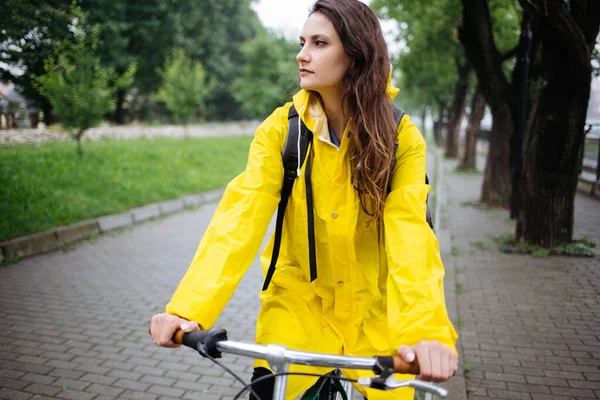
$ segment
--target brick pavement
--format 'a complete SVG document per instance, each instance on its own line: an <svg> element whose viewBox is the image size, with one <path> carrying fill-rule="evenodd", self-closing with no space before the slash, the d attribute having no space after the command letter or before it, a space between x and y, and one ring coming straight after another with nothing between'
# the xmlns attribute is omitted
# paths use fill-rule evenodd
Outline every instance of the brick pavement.
<svg viewBox="0 0 600 400"><path fill-rule="evenodd" d="M241 386L220 369L188 349L173 350L157 348L146 333L151 314L162 311L188 266L200 239L217 205L213 204L102 236L60 251L26 259L18 264L0 268L0 399L31 399L52 398L98 400L113 398L132 399L232 399ZM262 283L260 267L255 261L216 324L220 327L230 328L230 339L253 342L256 316L260 304L257 297ZM227 366L247 379L252 374L252 361L243 357L227 356ZM432 178L435 174L433 162L428 165L428 173Z"/></svg>
<svg viewBox="0 0 600 400"><path fill-rule="evenodd" d="M153 344L146 330L152 313L162 310L191 260L199 240L215 208L215 204L151 222L80 244L64 252L57 252L27 259L16 265L0 268L0 399L35 399L52 398L75 399L201 399L212 400L232 398L241 386L225 375L221 370L188 349L161 349ZM262 280L259 265L253 264L241 285L246 290L238 290L218 322L219 326L231 328L230 339L253 342L255 320L259 305L257 296ZM227 366L247 378L251 373L251 360L228 355Z"/></svg>
<svg viewBox="0 0 600 400"><path fill-rule="evenodd" d="M455 296L458 307L458 316L455 321L461 336L463 366L472 371L466 374L468 399L530 399L534 400L557 399L600 399L600 258L578 258L558 257L536 258L502 253L491 237L506 232L514 232L514 225L505 210L483 210L464 204L478 199L482 175L457 175L452 172L456 162L444 161L446 175L444 182L447 200L442 213L450 228L452 251L445 259L446 266L456 273ZM576 237L587 236L600 245L600 201L578 194L576 198L575 225Z"/></svg>
<svg viewBox="0 0 600 400"><path fill-rule="evenodd" d="M187 349L173 350L157 348L147 336L147 325L153 312L162 310L186 268L215 206L204 207L103 236L63 251L27 259L16 265L0 267L0 398L5 399L173 399L230 399L240 386L223 372ZM463 363L473 371L466 376L470 399L491 398L559 399L600 398L600 350L599 259L559 258L538 259L499 253L488 236L514 231L504 211L486 211L462 206L463 202L477 200L481 176L448 175L443 179L447 195L439 224L450 230L452 251L443 256L449 273L446 287L449 299L458 303L458 317L450 310L461 333ZM229 328L233 340L253 341L255 317L259 306L257 296L262 280L259 266L254 263L217 324ZM585 235L600 243L598 200L578 196L576 205L577 235ZM227 355L227 365L247 378L251 372L251 360ZM453 164L445 161L446 170L451 171ZM429 167L430 177L437 178Z"/></svg>

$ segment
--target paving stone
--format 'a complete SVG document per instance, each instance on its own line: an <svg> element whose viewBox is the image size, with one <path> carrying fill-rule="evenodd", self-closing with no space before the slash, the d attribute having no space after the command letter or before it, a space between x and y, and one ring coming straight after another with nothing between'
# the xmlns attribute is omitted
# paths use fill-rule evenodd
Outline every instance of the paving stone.
<svg viewBox="0 0 600 400"><path fill-rule="evenodd" d="M11 369L6 369L0 368L0 378L12 379L16 379L26 374L26 372L13 370Z"/></svg>
<svg viewBox="0 0 600 400"><path fill-rule="evenodd" d="M158 397L158 395L153 394L145 392L141 392L129 390L126 390L126 391L119 395L119 398L125 399L136 400L156 400Z"/></svg>
<svg viewBox="0 0 600 400"><path fill-rule="evenodd" d="M182 396L185 392L185 390L175 388L159 386L157 385L152 385L147 391L154 394L167 396L176 397L177 398Z"/></svg>
<svg viewBox="0 0 600 400"><path fill-rule="evenodd" d="M149 375L145 375L138 381L142 382L154 384L162 386L171 386L177 381L174 379Z"/></svg>
<svg viewBox="0 0 600 400"><path fill-rule="evenodd" d="M34 395L31 393L24 392L11 389L7 388L0 388L0 399L11 400L27 400L31 399Z"/></svg>
<svg viewBox="0 0 600 400"><path fill-rule="evenodd" d="M19 363L18 365L14 367L16 370L23 371L40 374L45 374L54 369L52 366L46 366L34 364L24 363Z"/></svg>
<svg viewBox="0 0 600 400"><path fill-rule="evenodd" d="M195 392L186 392L186 394L181 398L188 400L220 400L224 399L222 395L218 394L201 393Z"/></svg>
<svg viewBox="0 0 600 400"><path fill-rule="evenodd" d="M61 398L71 400L91 400L96 397L96 393L88 393L70 389L65 389L67 390L63 390L56 395L57 398Z"/></svg>
<svg viewBox="0 0 600 400"><path fill-rule="evenodd" d="M495 389L489 389L488 392L489 396L493 398L511 399L526 400L530 400L531 398L530 394L524 392L510 391Z"/></svg>
<svg viewBox="0 0 600 400"><path fill-rule="evenodd" d="M0 378L0 387L17 390L22 389L30 384L31 383L27 381L23 381L15 379L4 378Z"/></svg>
<svg viewBox="0 0 600 400"><path fill-rule="evenodd" d="M35 383L24 388L23 390L29 392L36 394L38 394L48 396L53 396L59 392L61 391L61 389L57 387L53 386Z"/></svg>
<svg viewBox="0 0 600 400"><path fill-rule="evenodd" d="M184 389L192 391L198 391L203 392L208 390L211 386L210 384L206 383L200 383L182 380L177 380L172 387Z"/></svg>
<svg viewBox="0 0 600 400"><path fill-rule="evenodd" d="M89 373L78 379L81 381L89 382L94 383L105 385L110 385L118 379L114 377Z"/></svg>
<svg viewBox="0 0 600 400"><path fill-rule="evenodd" d="M116 381L111 385L118 387L135 391L139 391L141 392L145 391L149 386L150 388L150 384L148 384L131 380L124 379L120 379Z"/></svg>
<svg viewBox="0 0 600 400"><path fill-rule="evenodd" d="M26 381L48 385L56 381L55 377L37 374L32 373L28 373L20 378L21 380Z"/></svg>
<svg viewBox="0 0 600 400"><path fill-rule="evenodd" d="M86 392L99 394L111 396L117 396L123 392L124 391L123 389L112 386L103 385L95 383L91 384L86 390Z"/></svg>

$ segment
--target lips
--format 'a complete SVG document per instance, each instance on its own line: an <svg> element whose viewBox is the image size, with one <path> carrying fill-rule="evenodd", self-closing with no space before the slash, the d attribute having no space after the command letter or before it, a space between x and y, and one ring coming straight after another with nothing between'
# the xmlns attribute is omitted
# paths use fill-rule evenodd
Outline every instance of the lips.
<svg viewBox="0 0 600 400"><path fill-rule="evenodd" d="M311 73L313 73L312 71L305 69L304 70L303 68L299 70L299 72L301 76L305 76Z"/></svg>

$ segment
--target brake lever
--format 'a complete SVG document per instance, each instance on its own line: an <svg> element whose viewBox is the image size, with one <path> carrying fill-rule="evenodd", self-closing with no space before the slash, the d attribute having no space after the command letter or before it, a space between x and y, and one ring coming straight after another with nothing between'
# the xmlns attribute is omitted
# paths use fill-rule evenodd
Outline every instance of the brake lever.
<svg viewBox="0 0 600 400"><path fill-rule="evenodd" d="M362 386L371 387L373 383L380 389L387 390L391 390L403 387L410 387L420 391L426 392L435 395L439 397L444 398L448 395L448 391L434 384L427 382L413 379L400 381L391 376L386 379L382 388L379 383L377 376L373 378L368 377L364 378L359 378L357 383Z"/></svg>

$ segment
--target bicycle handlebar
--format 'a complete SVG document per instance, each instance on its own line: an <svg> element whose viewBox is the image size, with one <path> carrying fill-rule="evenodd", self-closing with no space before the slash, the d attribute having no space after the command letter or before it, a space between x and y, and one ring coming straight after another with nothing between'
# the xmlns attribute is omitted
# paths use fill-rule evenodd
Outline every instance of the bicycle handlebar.
<svg viewBox="0 0 600 400"><path fill-rule="evenodd" d="M418 360L408 364L398 356L378 356L371 358L365 357L339 356L310 352L287 350L288 357L290 362L308 365L317 365L344 368L371 369L379 373L383 365L392 367L395 373L418 375L420 370ZM214 358L220 357L222 351L242 355L248 355L258 358L265 358L267 346L250 344L228 341L226 331L222 329L210 329L206 330L199 330L186 333L178 329L173 336L174 343L181 344L207 354Z"/></svg>

